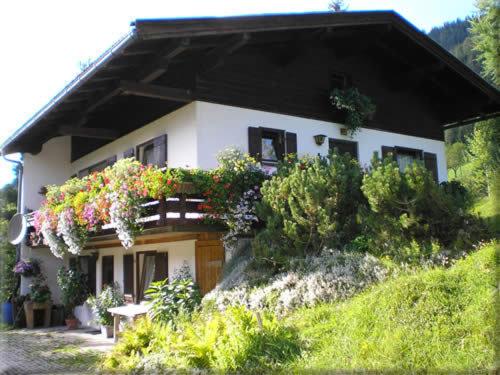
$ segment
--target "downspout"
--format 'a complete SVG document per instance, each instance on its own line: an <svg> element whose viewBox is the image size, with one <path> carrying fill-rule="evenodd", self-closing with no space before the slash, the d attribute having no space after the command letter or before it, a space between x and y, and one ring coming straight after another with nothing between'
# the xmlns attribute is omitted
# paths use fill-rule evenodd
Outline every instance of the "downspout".
<svg viewBox="0 0 500 375"><path fill-rule="evenodd" d="M22 193L22 189L23 183L22 185L23 175L23 163L20 161L7 158L2 151L1 153L4 160L8 162L17 164L18 168L17 193L17 206L16 208L18 213L24 214L26 212L22 206L22 198L21 200ZM18 293L20 286L21 282L21 278L19 275L17 278L16 287L12 295L13 299ZM21 258L21 243L16 245L16 264Z"/></svg>

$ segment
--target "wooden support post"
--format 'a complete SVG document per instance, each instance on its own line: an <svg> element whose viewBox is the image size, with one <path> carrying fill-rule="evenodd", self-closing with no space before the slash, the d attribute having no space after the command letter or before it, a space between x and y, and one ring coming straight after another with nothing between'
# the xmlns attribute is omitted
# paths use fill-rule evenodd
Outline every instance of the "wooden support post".
<svg viewBox="0 0 500 375"><path fill-rule="evenodd" d="M162 198L159 199L159 204L158 208L159 220L157 221L157 225L162 226L166 225L166 224L167 204L166 199L162 197Z"/></svg>

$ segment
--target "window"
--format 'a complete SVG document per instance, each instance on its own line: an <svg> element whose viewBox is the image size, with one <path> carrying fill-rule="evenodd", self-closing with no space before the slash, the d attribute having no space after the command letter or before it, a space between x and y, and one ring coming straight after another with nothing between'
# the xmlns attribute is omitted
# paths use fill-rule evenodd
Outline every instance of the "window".
<svg viewBox="0 0 500 375"><path fill-rule="evenodd" d="M106 167L111 166L115 163L117 159L115 154L114 156L99 162L89 167L83 169L78 172L78 177L81 178L90 174L94 172L98 172L104 170Z"/></svg>
<svg viewBox="0 0 500 375"><path fill-rule="evenodd" d="M348 153L352 158L357 159L358 159L358 143L353 141L342 140L329 138L329 149L332 150L336 150L339 154L343 154Z"/></svg>
<svg viewBox="0 0 500 375"><path fill-rule="evenodd" d="M277 129L249 127L248 131L249 141L249 154L261 162L264 168L270 167L275 169L278 161L283 160L284 154L297 153L297 139L296 134Z"/></svg>
<svg viewBox="0 0 500 375"><path fill-rule="evenodd" d="M142 164L147 165L149 164L154 165L161 167L165 167L165 164L167 160L167 136L166 134L155 138L138 146L137 145L136 155L138 159Z"/></svg>
<svg viewBox="0 0 500 375"><path fill-rule="evenodd" d="M101 282L102 287L104 287L108 285L113 285L114 281L114 257L112 256L103 256L102 259L102 284Z"/></svg>
<svg viewBox="0 0 500 375"><path fill-rule="evenodd" d="M76 269L83 273L86 277L87 285L89 291L93 296L96 292L96 264L97 256L79 256L77 257L73 257L69 259L70 268Z"/></svg>
<svg viewBox="0 0 500 375"><path fill-rule="evenodd" d="M390 154L398 164L400 170L403 171L407 168L406 167L412 164L416 161L422 161L422 150L415 149L396 146L394 147L382 146L382 157L386 157Z"/></svg>
<svg viewBox="0 0 500 375"><path fill-rule="evenodd" d="M137 298L136 302L140 302L144 297L145 292L153 281L159 281L168 278L168 253L164 252L148 251L136 252L137 293Z"/></svg>
<svg viewBox="0 0 500 375"><path fill-rule="evenodd" d="M123 278L124 294L127 296L133 296L134 292L134 287L133 283L134 277L134 259L133 254L123 254L123 271L124 273Z"/></svg>

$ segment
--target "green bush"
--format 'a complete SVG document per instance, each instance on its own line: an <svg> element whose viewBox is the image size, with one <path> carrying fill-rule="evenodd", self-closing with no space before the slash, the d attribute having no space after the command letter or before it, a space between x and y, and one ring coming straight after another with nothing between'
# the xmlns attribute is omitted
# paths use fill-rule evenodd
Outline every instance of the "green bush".
<svg viewBox="0 0 500 375"><path fill-rule="evenodd" d="M150 309L148 313L152 320L165 323L173 322L174 318L181 312L186 313L192 312L201 301L201 297L198 286L194 283L192 279L177 279L170 282L166 279L161 281L153 282L145 293L146 297L150 300Z"/></svg>
<svg viewBox="0 0 500 375"><path fill-rule="evenodd" d="M488 233L484 225L475 217L466 213L466 209L469 204L465 191L456 184L445 184L441 186L435 183L430 172L420 163L415 163L401 172L396 162L389 158L381 161L375 158L372 162L372 167L363 177L362 190L368 202L368 207L362 215L364 227L364 241L360 241L373 253L380 255L388 255L402 261L418 261L422 256L427 257L444 249L458 253L470 248L482 239L488 238Z"/></svg>
<svg viewBox="0 0 500 375"><path fill-rule="evenodd" d="M62 301L65 306L65 311L69 318L74 318L74 307L83 304L86 300L89 294L87 283L86 275L76 269L61 267L58 272L57 277L57 282L61 290L61 297Z"/></svg>
<svg viewBox="0 0 500 375"><path fill-rule="evenodd" d="M253 246L257 255L268 258L278 255L271 252L277 250L286 255L296 255L317 254L324 248L337 248L356 236L357 230L356 215L363 198L360 188L362 177L361 170L357 162L348 156L332 153L327 157L303 158L296 161L291 160L283 168L286 172L279 171L271 180L265 181L261 190L262 201L257 208L257 214L266 224L266 228L258 236Z"/></svg>
<svg viewBox="0 0 500 375"><path fill-rule="evenodd" d="M108 311L109 308L117 307L125 304L125 300L117 282L115 284L111 286L109 285L105 286L101 292L97 297L91 296L87 299L87 303L91 306L93 312L96 317L96 323L105 326L111 326L113 323L113 319L111 315Z"/></svg>
<svg viewBox="0 0 500 375"><path fill-rule="evenodd" d="M299 354L297 336L293 330L286 328L271 314L256 315L243 307L228 308L224 313L212 311L197 312L190 316L182 315L178 317L175 326L152 322L145 318L125 331L119 342L108 356L104 365L106 370L157 372L169 370L210 369L223 372L249 372L268 369L276 369Z"/></svg>
<svg viewBox="0 0 500 375"><path fill-rule="evenodd" d="M363 370L399 372L403 370L415 372L470 373L477 371L484 373L494 365L495 355L495 308L496 282L495 245L490 244L445 270L441 268L424 271L408 276L402 276L376 286L371 290L343 303L327 304L311 309L299 310L288 319L287 324L295 327L309 344L303 356L295 361L294 371L301 372L324 369L342 371Z"/></svg>

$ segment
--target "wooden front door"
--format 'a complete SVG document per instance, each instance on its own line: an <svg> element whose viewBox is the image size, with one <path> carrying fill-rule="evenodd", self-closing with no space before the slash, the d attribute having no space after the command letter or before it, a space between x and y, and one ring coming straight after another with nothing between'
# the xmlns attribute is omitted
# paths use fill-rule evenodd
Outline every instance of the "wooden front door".
<svg viewBox="0 0 500 375"><path fill-rule="evenodd" d="M202 295L204 295L214 289L221 275L224 261L224 248L222 242L218 239L211 239L209 240L197 240L195 247L196 279L201 291Z"/></svg>

